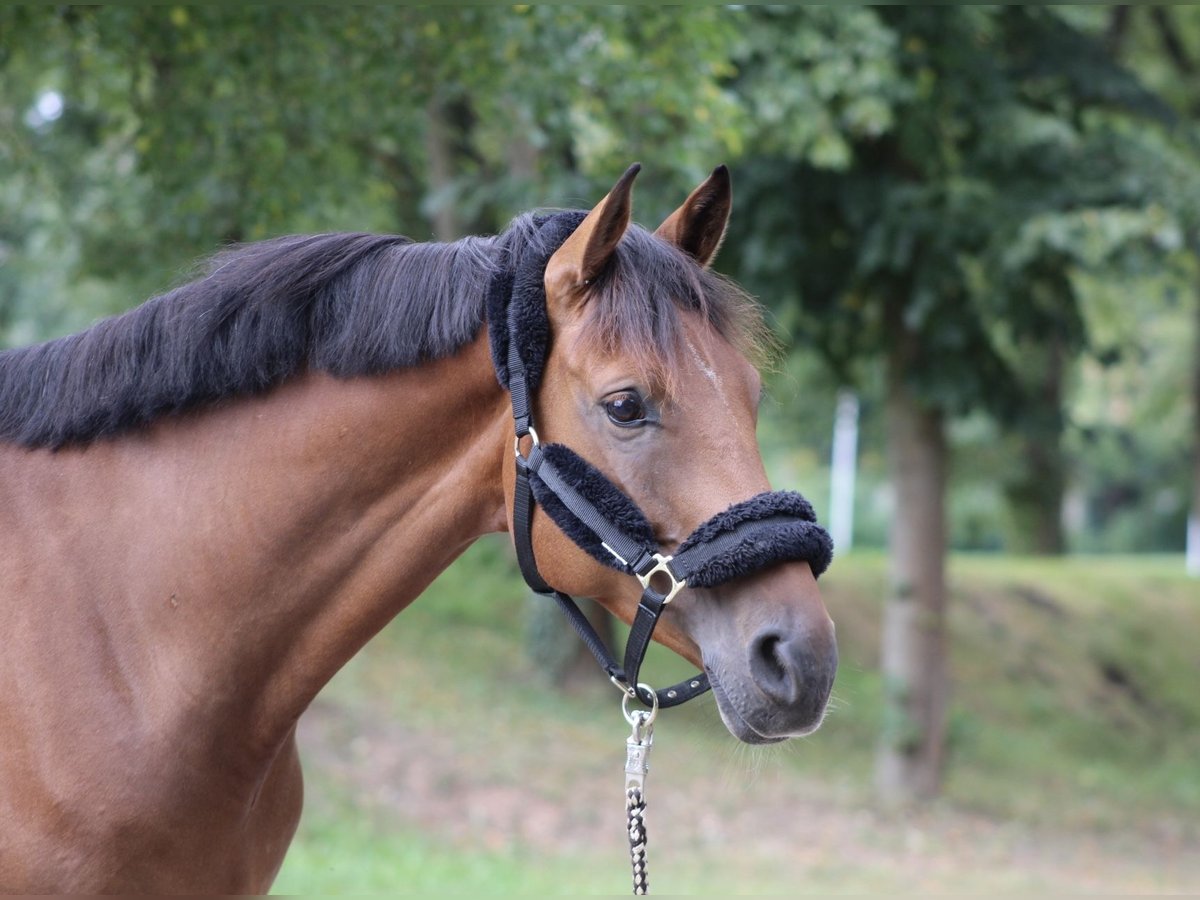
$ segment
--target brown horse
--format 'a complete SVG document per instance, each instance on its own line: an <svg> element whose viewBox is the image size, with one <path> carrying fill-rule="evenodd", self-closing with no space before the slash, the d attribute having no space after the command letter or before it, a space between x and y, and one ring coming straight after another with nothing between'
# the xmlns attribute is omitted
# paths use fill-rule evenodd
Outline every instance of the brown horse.
<svg viewBox="0 0 1200 900"><path fill-rule="evenodd" d="M70 338L0 354L0 868L0 888L8 892L265 892L281 864L301 812L302 782L295 740L295 722L334 673L480 535L511 528L513 421L491 358L484 297L494 272L534 234L534 217L522 216L503 235L434 246L366 234L286 238L229 251L202 278ZM707 517L768 487L754 434L761 379L751 361L761 332L755 306L707 267L723 236L730 204L729 176L721 167L653 235L629 223L630 176L622 180L551 256L544 275L551 343L535 405L541 438L568 444L641 505L663 547L671 548ZM685 590L665 614L655 637L709 674L723 720L738 739L761 743L811 731L821 719L837 662L833 631L808 564L792 561L709 590ZM638 584L583 552L539 510L532 539L543 577L556 588L596 598L627 622L639 600Z"/></svg>

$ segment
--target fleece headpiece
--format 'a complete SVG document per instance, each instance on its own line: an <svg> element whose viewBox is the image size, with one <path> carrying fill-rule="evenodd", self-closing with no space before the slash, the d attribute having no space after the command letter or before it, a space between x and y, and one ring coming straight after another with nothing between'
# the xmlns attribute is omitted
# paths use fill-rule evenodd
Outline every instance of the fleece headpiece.
<svg viewBox="0 0 1200 900"><path fill-rule="evenodd" d="M656 707L677 705L709 688L705 674L657 692L639 685L636 678L658 617L682 587L709 588L787 561L805 561L817 577L828 567L832 553L832 539L817 523L811 504L796 492L764 492L732 506L698 526L671 557L660 553L653 527L637 504L591 464L562 444L539 444L535 439L527 456L516 455L517 478L514 499L514 541L522 573L533 591L553 596L612 679L625 691ZM569 212L543 218L530 245L513 250L512 267L494 277L488 296L489 335L498 379L511 393L517 440L533 432L531 396L541 378L549 342L549 322L544 285L544 271L552 254L583 221L585 213ZM536 568L531 539L532 509L536 501L571 540L600 562L637 577L644 589L620 666L570 597L548 586Z"/></svg>
<svg viewBox="0 0 1200 900"><path fill-rule="evenodd" d="M544 283L544 272L551 256L580 225L587 214L579 210L534 217L536 229L529 243L511 248L509 263L494 276L489 289L486 306L490 346L497 377L503 387L510 388L510 354L515 354L517 365L512 369L523 372L528 389L533 392L540 382L549 345L550 328Z"/></svg>

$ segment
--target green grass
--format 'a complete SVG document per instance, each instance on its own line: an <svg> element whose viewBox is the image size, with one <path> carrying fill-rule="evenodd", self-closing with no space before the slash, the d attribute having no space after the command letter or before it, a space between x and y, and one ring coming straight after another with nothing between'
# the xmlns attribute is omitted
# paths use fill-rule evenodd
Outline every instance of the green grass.
<svg viewBox="0 0 1200 900"><path fill-rule="evenodd" d="M575 883L591 862L557 857L543 858L512 848L490 852L466 851L410 829L388 829L364 821L350 808L340 815L321 817L307 824L292 846L285 866L272 889L276 894L389 893L459 893L469 895L484 893L553 893L564 884ZM624 884L613 884L611 893L622 891ZM618 874L611 871L605 873L611 878Z"/></svg>
<svg viewBox="0 0 1200 900"><path fill-rule="evenodd" d="M1056 834L1126 836L1149 847L1163 832L1177 843L1200 842L1200 693L1195 690L1200 672L1200 586L1183 576L1180 558L1022 559L963 555L950 561L954 691L945 797L934 809L929 829L958 829L937 816L968 816ZM625 733L616 694L606 683L565 696L522 652L527 595L501 539L478 543L333 681L319 701L349 717L333 744L353 744L356 729L395 727L429 739L429 754L453 751L457 766L512 788L529 782L541 803L566 810L582 804L575 788L621 753ZM556 844L547 849L502 832L479 837L464 813L451 809L450 822L414 827L407 815L363 807L362 790L305 759L310 795L299 833L275 888L276 892L626 892L620 842L600 846ZM658 727L653 784L669 818L671 798L710 785L716 802L735 803L741 790L763 798L780 791L846 811L871 810L870 774L882 710L876 650L887 560L879 553L856 553L838 559L821 585L838 630L842 658L832 714L819 734L765 754L741 749L726 733L709 701L668 712ZM669 875L670 892L784 892L960 889L969 883L990 890L1072 889L1070 877L965 861L909 877L900 840L907 824L886 819L852 836L868 859L836 853L790 861L752 843L731 855L703 847L673 847L661 836L652 856ZM646 665L659 684L688 674L687 664L658 647ZM1156 886L1155 863L1146 860L1130 889ZM795 884L795 868L803 864L803 885ZM369 780L350 759L345 768Z"/></svg>
<svg viewBox="0 0 1200 900"><path fill-rule="evenodd" d="M953 699L946 795L950 801L990 814L1058 824L1124 827L1132 817L1149 820L1164 813L1200 819L1200 696L1194 688L1200 675L1200 585L1184 576L1180 557L1046 559L959 555L950 564ZM838 561L824 586L845 660L836 691L851 707L830 720L828 742L849 756L873 742L881 713L876 651L885 562L881 555L865 554Z"/></svg>

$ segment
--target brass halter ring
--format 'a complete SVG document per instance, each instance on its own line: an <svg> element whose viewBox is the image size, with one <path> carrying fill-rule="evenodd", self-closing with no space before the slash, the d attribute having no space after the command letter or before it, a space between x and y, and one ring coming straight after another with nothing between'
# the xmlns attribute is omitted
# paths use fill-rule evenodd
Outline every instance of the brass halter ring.
<svg viewBox="0 0 1200 900"><path fill-rule="evenodd" d="M652 557L655 561L655 566L643 574L636 575L644 590L651 589L650 581L656 574L663 573L670 579L670 586L664 595L663 604L669 603L686 585L686 581L678 579L669 565L673 558L672 556L665 556L660 553L655 553Z"/></svg>

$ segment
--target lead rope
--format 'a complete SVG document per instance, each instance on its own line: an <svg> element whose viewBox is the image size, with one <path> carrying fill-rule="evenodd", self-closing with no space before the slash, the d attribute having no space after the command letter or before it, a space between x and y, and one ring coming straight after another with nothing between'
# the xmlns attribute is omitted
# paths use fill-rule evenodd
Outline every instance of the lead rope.
<svg viewBox="0 0 1200 900"><path fill-rule="evenodd" d="M645 810L645 802L640 789L630 788L627 792L626 804L628 828L629 834L634 895L644 895L648 893L648 876L646 868L646 838L644 818Z"/></svg>
<svg viewBox="0 0 1200 900"><path fill-rule="evenodd" d="M622 699L622 710L627 722L632 726L632 732L626 743L625 792L626 802L627 830L630 846L633 895L644 895L648 893L648 875L646 857L647 836L645 822L645 778L649 768L648 759L653 743L653 723L658 711L658 704L656 699L650 711L638 710L631 713L628 708L628 700L635 696L632 689ZM647 685L639 684L638 689L645 688L651 697L657 697Z"/></svg>

